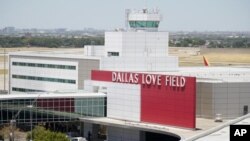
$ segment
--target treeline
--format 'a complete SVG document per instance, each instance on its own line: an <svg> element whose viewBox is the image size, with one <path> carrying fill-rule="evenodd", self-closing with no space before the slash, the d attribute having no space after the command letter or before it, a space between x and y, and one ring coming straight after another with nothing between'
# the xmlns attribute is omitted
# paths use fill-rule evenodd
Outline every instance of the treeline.
<svg viewBox="0 0 250 141"><path fill-rule="evenodd" d="M250 38L246 37L228 38L230 37L221 38L223 37L216 38L210 39L212 38L195 38L189 37L191 38L181 38L171 39L169 42L169 46L176 47L198 47L202 46L210 48L250 48Z"/></svg>
<svg viewBox="0 0 250 141"><path fill-rule="evenodd" d="M250 38L243 38L239 37L241 38L226 38L218 40L211 40L208 45L209 48L250 48Z"/></svg>
<svg viewBox="0 0 250 141"><path fill-rule="evenodd" d="M202 39L196 38L182 38L178 39L173 39L169 41L169 46L176 47L197 47L205 45L206 41Z"/></svg>
<svg viewBox="0 0 250 141"><path fill-rule="evenodd" d="M83 47L86 45L104 45L104 37L99 36L97 37L92 37L88 36L80 38L66 38L44 37L12 37L0 36L0 47L22 47L26 46L43 47L49 47L53 48L62 47ZM221 38L222 37L216 38L206 38L189 37L185 38L175 38L170 40L169 42L169 46L174 47L200 47L202 46L210 48L250 48L250 39L249 37L227 38L229 37Z"/></svg>
<svg viewBox="0 0 250 141"><path fill-rule="evenodd" d="M104 43L104 37L93 37L85 36L87 37L79 38L63 38L45 37L0 37L0 47L22 47L26 46L45 47L49 47L53 48L62 47L84 47L84 45L103 45Z"/></svg>

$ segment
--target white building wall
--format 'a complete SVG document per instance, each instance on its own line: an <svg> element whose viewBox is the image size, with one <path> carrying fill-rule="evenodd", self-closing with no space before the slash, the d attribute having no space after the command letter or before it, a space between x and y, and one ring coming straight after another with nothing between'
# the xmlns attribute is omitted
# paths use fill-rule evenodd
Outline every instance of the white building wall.
<svg viewBox="0 0 250 141"><path fill-rule="evenodd" d="M110 141L140 141L140 132L139 130L127 129L125 128L111 127L109 125L108 130L108 136L107 140Z"/></svg>
<svg viewBox="0 0 250 141"><path fill-rule="evenodd" d="M136 121L140 121L141 105L141 90L140 85L128 84L124 84L114 83L108 87L107 90L108 94L107 95L107 117L119 119L123 120Z"/></svg>
<svg viewBox="0 0 250 141"><path fill-rule="evenodd" d="M122 55L125 56L132 56L136 57L147 56L147 57L151 56L155 56L159 57L164 56L168 56L168 32L121 32L123 36L122 39L123 43L122 48Z"/></svg>
<svg viewBox="0 0 250 141"><path fill-rule="evenodd" d="M168 32L105 32L105 57L101 57L101 65L100 69L105 70L114 70L135 71L176 71L178 68L178 57L174 56L168 56ZM119 56L115 56L107 57L108 52L119 52Z"/></svg>
<svg viewBox="0 0 250 141"><path fill-rule="evenodd" d="M91 92L98 91L96 88L98 85L99 89L106 88L107 92L107 117L112 118L124 120L135 121L140 121L141 107L141 89L140 85L131 84L117 83L110 82L94 81L92 81L88 80L84 82L84 89Z"/></svg>
<svg viewBox="0 0 250 141"><path fill-rule="evenodd" d="M69 65L76 66L75 70L62 69L48 68L33 67L23 66L19 66L11 65L10 74L10 93L14 93L13 92L11 88L14 87L21 88L38 90L51 91L69 89L77 89L78 87L78 63L76 60L75 62L71 61L60 61L41 59L26 59L11 57L10 64L12 64L12 62L18 62L35 63L48 64L65 65ZM12 74L13 75L19 75L32 76L41 77L56 78L63 79L67 79L74 80L77 82L74 84L66 83L52 82L42 81L32 80L20 79L12 78Z"/></svg>
<svg viewBox="0 0 250 141"><path fill-rule="evenodd" d="M104 46L89 45L88 46L84 46L84 55L87 56L104 56Z"/></svg>
<svg viewBox="0 0 250 141"><path fill-rule="evenodd" d="M123 44L122 40L123 40L122 36L122 32L105 32L105 44L104 55L107 56L108 56L108 52L119 52L120 56L122 55L122 44L123 46L122 42Z"/></svg>
<svg viewBox="0 0 250 141"><path fill-rule="evenodd" d="M140 13L132 13L134 14L130 14L128 17L128 20L131 21L160 21L161 19L161 15L159 14L150 14L146 13L148 14Z"/></svg>
<svg viewBox="0 0 250 141"><path fill-rule="evenodd" d="M75 90L77 89L77 85L75 84L57 83L55 82L41 82L33 80L28 80L16 79L12 79L12 84L11 86L13 87L29 89L40 90L47 91L64 90ZM21 93L19 92L18 92L10 90L11 93Z"/></svg>
<svg viewBox="0 0 250 141"><path fill-rule="evenodd" d="M119 56L137 57L148 56L146 57L153 56L158 56L156 57L163 56L168 56L168 32L106 32L105 35L105 56L107 56L108 52L119 52Z"/></svg>

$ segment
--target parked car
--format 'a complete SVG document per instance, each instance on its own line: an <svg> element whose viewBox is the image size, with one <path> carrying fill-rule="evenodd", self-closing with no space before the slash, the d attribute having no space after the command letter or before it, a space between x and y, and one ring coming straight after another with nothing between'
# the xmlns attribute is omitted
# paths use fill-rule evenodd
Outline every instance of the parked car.
<svg viewBox="0 0 250 141"><path fill-rule="evenodd" d="M71 140L69 141L87 141L86 138L80 137L74 137L69 139Z"/></svg>
<svg viewBox="0 0 250 141"><path fill-rule="evenodd" d="M68 138L79 137L80 136L79 133L75 132L67 132L66 135Z"/></svg>

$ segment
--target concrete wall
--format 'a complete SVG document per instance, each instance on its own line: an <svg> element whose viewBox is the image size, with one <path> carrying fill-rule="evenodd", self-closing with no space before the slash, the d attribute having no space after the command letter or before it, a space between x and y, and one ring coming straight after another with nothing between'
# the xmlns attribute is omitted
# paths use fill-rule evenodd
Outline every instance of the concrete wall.
<svg viewBox="0 0 250 141"><path fill-rule="evenodd" d="M79 60L78 79L79 80L78 83L78 89L83 89L84 85L84 80L87 80L91 78L91 70L99 70L100 68L100 61L98 60L82 59L83 60Z"/></svg>
<svg viewBox="0 0 250 141"><path fill-rule="evenodd" d="M243 115L243 110L244 106L248 106L248 111L249 113L250 103L250 83L248 82L243 83L239 82L240 83L214 83L213 86L213 111L214 111L213 115L220 114L222 114L222 117L227 118L235 118Z"/></svg>
<svg viewBox="0 0 250 141"><path fill-rule="evenodd" d="M226 119L235 118L243 115L243 110L244 106L248 106L248 113L250 110L250 83L248 82L228 82L214 83L202 82L198 82L197 87L196 111L197 117L211 118L215 118L216 114L221 114L222 117Z"/></svg>
<svg viewBox="0 0 250 141"><path fill-rule="evenodd" d="M212 118L212 106L213 89L213 85L210 83L205 83L197 82L196 91L196 113L197 117L208 118Z"/></svg>

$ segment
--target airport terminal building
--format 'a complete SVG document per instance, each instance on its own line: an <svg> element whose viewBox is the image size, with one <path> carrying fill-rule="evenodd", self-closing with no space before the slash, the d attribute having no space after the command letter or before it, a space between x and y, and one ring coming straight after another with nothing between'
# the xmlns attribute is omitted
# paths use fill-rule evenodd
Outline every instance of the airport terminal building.
<svg viewBox="0 0 250 141"><path fill-rule="evenodd" d="M119 140L128 141L143 141L150 140L152 136L151 132L171 135L179 139L185 140L195 134L197 128L201 128L199 120L204 119L212 120L218 116L224 120L233 119L249 113L250 101L250 68L238 67L179 67L178 62L178 57L168 55L168 32L158 31L162 17L157 10L142 9L137 11L133 10L126 10L126 19L128 30L118 29L115 31L105 33L105 46L94 46L90 45L84 47L84 52L32 52L17 52L9 54L9 93L27 95L30 93L59 91L64 90L75 90L82 89L90 95L105 97L105 109L102 115L97 118L93 118L93 116L86 116L85 111L81 111L78 119L84 123L84 136L89 131L95 131L95 124L107 125L107 136L109 141L115 141Z"/></svg>

